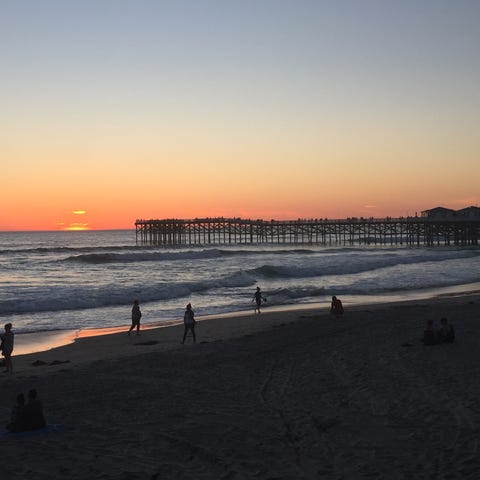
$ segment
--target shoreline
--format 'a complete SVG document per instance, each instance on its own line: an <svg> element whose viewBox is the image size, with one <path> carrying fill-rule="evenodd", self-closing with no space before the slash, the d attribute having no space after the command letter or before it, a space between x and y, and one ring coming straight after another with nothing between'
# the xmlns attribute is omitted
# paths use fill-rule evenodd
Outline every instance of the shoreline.
<svg viewBox="0 0 480 480"><path fill-rule="evenodd" d="M130 324L93 328L57 330L23 333L16 333L15 338L15 347L14 356L39 353L75 343L79 339L89 337L117 334L128 331ZM389 294L366 297L362 296L351 296L343 298L345 308L350 310L373 305L389 305L398 303L433 300L437 298L467 296L480 294L480 282L467 285L462 285L410 292L402 296ZM315 310L320 312L329 310L330 302L320 301L314 303L281 305L277 306L267 305L263 306L263 313L280 313L292 311ZM248 310L228 312L219 314L200 316L195 317L199 322L208 321L219 318L244 317L252 314L252 310ZM160 328L167 328L183 324L182 319L176 320L159 320L141 324L141 331Z"/></svg>
<svg viewBox="0 0 480 480"><path fill-rule="evenodd" d="M400 309L411 310L427 310L438 311L443 308L451 313L458 307L466 303L480 305L480 292L465 292L454 294L442 295L432 298L383 303L355 304L346 307L345 314L338 319L330 314L328 305L322 304L295 306L288 308L264 309L261 314L255 314L251 311L201 317L197 321L197 344L216 342L252 335L307 318L314 318L321 321L341 321L345 319L360 319L362 313L368 315L383 312L388 315ZM33 369L41 371L32 364L36 361L48 366L61 365L66 362L75 365L83 365L98 361L133 356L149 352L165 352L181 348L180 342L183 334L183 322L177 321L167 325L151 324L142 327L139 337L134 331L129 337L127 333L129 326L66 332L56 337L61 343L48 349L20 354L14 352L13 360L15 371L25 372ZM418 325L419 336L423 331L423 322ZM63 343L68 339L70 343Z"/></svg>

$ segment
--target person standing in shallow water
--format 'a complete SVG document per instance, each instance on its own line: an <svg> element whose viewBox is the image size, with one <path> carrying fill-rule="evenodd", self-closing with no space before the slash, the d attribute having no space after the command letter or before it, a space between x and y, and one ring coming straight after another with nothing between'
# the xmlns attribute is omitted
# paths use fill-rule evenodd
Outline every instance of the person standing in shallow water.
<svg viewBox="0 0 480 480"><path fill-rule="evenodd" d="M130 336L130 333L135 327L137 331L137 335L139 335L140 325L140 320L142 315L141 312L139 305L139 301L135 299L132 309L132 323L128 333Z"/></svg>
<svg viewBox="0 0 480 480"><path fill-rule="evenodd" d="M0 349L4 358L4 363L6 368L5 373L13 373L13 368L11 356L13 352L14 344L14 334L12 330L12 323L8 323L4 325L5 333L0 335L1 343L1 347Z"/></svg>
<svg viewBox="0 0 480 480"><path fill-rule="evenodd" d="M193 343L196 343L195 326L196 321L195 320L194 316L194 312L190 303L186 306L186 310L184 314L184 333L182 343L184 345L187 335L189 329L192 333L193 339Z"/></svg>
<svg viewBox="0 0 480 480"><path fill-rule="evenodd" d="M261 292L260 287L257 287L253 297L252 302L254 301L256 302L256 306L254 310L254 313L261 313L260 309L262 304L262 301L266 302L267 299L264 297L263 296Z"/></svg>

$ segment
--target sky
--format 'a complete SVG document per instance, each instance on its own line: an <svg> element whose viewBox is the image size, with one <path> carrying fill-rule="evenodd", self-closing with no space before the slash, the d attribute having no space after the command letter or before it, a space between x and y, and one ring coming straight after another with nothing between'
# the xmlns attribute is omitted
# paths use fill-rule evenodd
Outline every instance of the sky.
<svg viewBox="0 0 480 480"><path fill-rule="evenodd" d="M213 217L217 216L274 219L408 216L436 206L458 209L480 204L480 2L476 0L174 0L0 0L0 157L1 161L0 230L34 230L134 228L135 219Z"/></svg>

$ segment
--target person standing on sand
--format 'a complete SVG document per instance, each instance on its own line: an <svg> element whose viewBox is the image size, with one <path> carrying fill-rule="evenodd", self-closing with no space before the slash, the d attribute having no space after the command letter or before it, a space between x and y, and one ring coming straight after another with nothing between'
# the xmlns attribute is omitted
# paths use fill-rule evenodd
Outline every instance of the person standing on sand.
<svg viewBox="0 0 480 480"><path fill-rule="evenodd" d="M136 326L137 334L138 335L139 335L140 325L140 320L142 316L141 311L139 305L139 301L135 299L132 309L132 323L130 328L128 332L128 336L130 333Z"/></svg>
<svg viewBox="0 0 480 480"><path fill-rule="evenodd" d="M194 312L190 303L186 306L186 310L184 314L184 333L182 343L184 345L187 335L189 329L192 333L193 339L193 343L196 343L195 326L196 321L195 320L194 316Z"/></svg>
<svg viewBox="0 0 480 480"><path fill-rule="evenodd" d="M256 306L254 310L254 313L261 313L260 309L262 304L262 301L266 302L268 300L264 297L263 297L261 292L260 287L257 286L252 302L254 301L256 302Z"/></svg>
<svg viewBox="0 0 480 480"><path fill-rule="evenodd" d="M8 323L4 325L5 333L0 336L1 341L0 348L1 352L5 359L4 364L6 368L5 373L13 373L13 368L11 356L13 352L14 346L14 334L12 330L12 323Z"/></svg>

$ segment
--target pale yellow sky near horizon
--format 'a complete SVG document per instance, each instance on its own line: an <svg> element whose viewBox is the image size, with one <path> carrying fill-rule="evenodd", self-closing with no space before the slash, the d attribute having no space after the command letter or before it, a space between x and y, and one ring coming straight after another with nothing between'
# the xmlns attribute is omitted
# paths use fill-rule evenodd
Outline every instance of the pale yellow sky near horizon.
<svg viewBox="0 0 480 480"><path fill-rule="evenodd" d="M439 205L456 209L480 204L480 90L480 61L478 56L480 4L467 1L366 1L247 1L243 2L143 1L64 2L27 0L0 4L0 45L2 112L0 116L0 153L3 179L0 230L83 228L132 228L136 218L227 216L283 219L304 217L407 216Z"/></svg>

